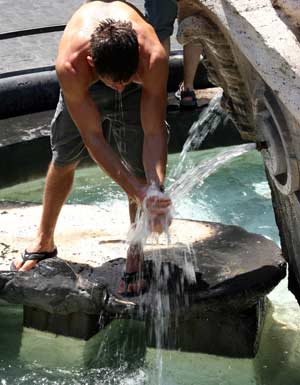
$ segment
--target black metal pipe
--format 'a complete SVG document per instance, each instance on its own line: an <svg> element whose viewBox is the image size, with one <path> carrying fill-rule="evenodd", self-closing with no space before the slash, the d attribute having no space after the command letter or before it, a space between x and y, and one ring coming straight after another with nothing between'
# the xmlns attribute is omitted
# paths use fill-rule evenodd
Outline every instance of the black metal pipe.
<svg viewBox="0 0 300 385"><path fill-rule="evenodd" d="M62 25L56 25L41 27L32 28L23 30L4 32L0 33L0 40L2 40L26 36L38 34L55 32L62 31L64 30L66 25L64 24Z"/></svg>
<svg viewBox="0 0 300 385"><path fill-rule="evenodd" d="M10 73L11 76L7 76L0 79L0 97L1 101L0 108L0 119L4 119L16 116L54 109L57 103L59 91L59 85L53 65L48 67L29 69ZM183 58L182 51L175 51L170 54L169 67L168 92L175 92L183 78ZM200 88L212 87L207 78L207 74L205 68L200 61L195 83L195 87Z"/></svg>

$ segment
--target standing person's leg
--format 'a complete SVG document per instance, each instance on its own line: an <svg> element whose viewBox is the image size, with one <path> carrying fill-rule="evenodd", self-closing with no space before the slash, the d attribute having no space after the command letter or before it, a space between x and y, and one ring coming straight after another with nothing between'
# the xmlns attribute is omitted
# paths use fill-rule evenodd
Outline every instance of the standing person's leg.
<svg viewBox="0 0 300 385"><path fill-rule="evenodd" d="M202 47L191 42L183 46L183 58L184 66L183 70L184 74L183 81L180 86L178 92L177 90L176 95L180 101L180 106L188 108L197 108L197 101L196 96L194 90L194 81L197 69L199 64L200 56L202 52Z"/></svg>
<svg viewBox="0 0 300 385"><path fill-rule="evenodd" d="M196 72L199 64L200 56L202 52L202 47L199 45L194 45L193 42L186 44L183 48L184 70L183 86L183 90L193 90L194 88L194 81Z"/></svg>
<svg viewBox="0 0 300 385"><path fill-rule="evenodd" d="M51 124L51 141L53 157L47 174L43 200L43 207L41 219L37 235L34 241L25 251L22 255L13 262L15 268L24 271L28 270L35 266L40 260L50 258L56 256L57 252L54 240L54 233L58 217L62 207L71 189L75 170L77 165L82 157L86 156L87 153L78 130L71 118L66 108L61 93L59 102L57 106L56 112Z"/></svg>
<svg viewBox="0 0 300 385"><path fill-rule="evenodd" d="M175 94L180 101L180 105L183 107L193 108L197 107L197 102L194 90L194 81L202 50L199 40L193 40L191 30L187 35L185 32L189 27L193 28L195 23L194 19L197 20L197 15L201 13L200 7L198 8L196 3L185 0L178 0L178 20L177 41L183 45L183 49L184 73L183 82L180 84L179 89Z"/></svg>
<svg viewBox="0 0 300 385"><path fill-rule="evenodd" d="M143 245L139 242L131 242L128 247L125 265L125 270L121 281L118 289L119 294L132 296L133 295L137 295L146 288L146 282L143 276L143 262L144 264ZM130 225L133 230L136 225L137 218L138 206L136 202L132 201L130 197L128 197L129 209ZM146 184L146 179L140 180Z"/></svg>
<svg viewBox="0 0 300 385"><path fill-rule="evenodd" d="M176 0L145 0L144 3L145 11L145 15L147 20L154 28L161 42L165 48L168 56L170 52L170 36L172 35L174 27L174 22L177 16L177 4Z"/></svg>

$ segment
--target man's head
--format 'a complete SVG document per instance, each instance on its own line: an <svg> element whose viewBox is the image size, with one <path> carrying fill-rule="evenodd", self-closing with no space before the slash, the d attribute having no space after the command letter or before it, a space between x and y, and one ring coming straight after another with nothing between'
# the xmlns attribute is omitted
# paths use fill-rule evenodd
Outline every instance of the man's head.
<svg viewBox="0 0 300 385"><path fill-rule="evenodd" d="M123 21L118 21L111 19L107 19L102 21L101 21L94 31L91 36L91 41L90 52L96 71L101 78L106 78L110 79L114 82L126 83L137 71L139 56L139 47L136 32L133 30L131 22Z"/></svg>

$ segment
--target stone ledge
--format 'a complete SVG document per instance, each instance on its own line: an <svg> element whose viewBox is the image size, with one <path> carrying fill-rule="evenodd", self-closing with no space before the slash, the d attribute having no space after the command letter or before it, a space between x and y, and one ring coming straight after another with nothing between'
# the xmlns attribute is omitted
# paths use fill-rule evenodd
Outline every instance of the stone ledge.
<svg viewBox="0 0 300 385"><path fill-rule="evenodd" d="M148 331L159 316L166 317L167 330L173 330L175 334L165 334L163 347L242 357L255 356L264 317L264 296L273 289L285 275L286 267L279 248L271 241L259 235L250 233L238 227L216 223L174 219L170 229L171 244L162 238L158 243L145 246L145 270L149 287L145 294L133 298L119 297L117 290L124 267L127 246L126 237L128 223L124 211L107 213L94 206L76 205L65 205L57 230L57 243L60 257L40 262L37 267L28 272L7 272L9 261L27 245L34 234L41 206L27 205L18 207L2 203L0 213L2 218L0 230L3 261L0 273L0 298L12 303L22 303L25 308L24 326L63 335L86 339L94 335L99 329L106 329L114 318L145 320ZM186 330L196 333L198 337L192 342ZM158 307L157 296L158 292L162 303L168 306ZM239 344L228 344L228 335L231 341L238 339ZM188 253L189 249L194 250L191 257Z"/></svg>
<svg viewBox="0 0 300 385"><path fill-rule="evenodd" d="M12 259L28 245L35 233L41 210L41 206L26 206L22 208L11 208L1 209L0 214L5 220L0 228L2 262L1 266L2 298L15 302L20 301L33 306L37 305L47 311L65 314L82 310L93 315L99 312L99 306L105 302L110 309L107 295L115 293L123 270L127 247L126 239L128 222L124 214L125 209L118 212L108 213L94 206L76 205L65 205L57 229L56 239L60 258L41 262L38 267L29 272L21 273L7 272ZM236 226L231 226L215 223L175 219L170 229L171 245L167 244L166 240L162 237L158 244L146 244L145 257L150 274L156 269L161 269L162 281L152 286L143 300L145 307L150 305L153 293L158 288L164 295L176 289L184 307L184 292L188 293L191 301L189 305L203 301L208 305L210 300L217 300L226 295L231 305L241 307L243 302L236 298L244 292L248 292L247 307L253 305L261 294L269 291L285 276L285 264L279 248L271 241L259 235L250 233ZM79 302L76 306L71 299L69 310L64 290L74 295L85 299L88 292L90 305ZM25 300L23 290L25 286L34 297L31 302L31 295ZM51 301L59 293L60 289L64 294L60 300ZM104 296L98 294L94 297L96 287ZM159 267L156 262L159 256L162 261ZM193 250L192 256L188 256L189 247ZM97 216L100 220L95 227ZM256 289L260 292L257 298ZM235 298L229 299L233 293Z"/></svg>

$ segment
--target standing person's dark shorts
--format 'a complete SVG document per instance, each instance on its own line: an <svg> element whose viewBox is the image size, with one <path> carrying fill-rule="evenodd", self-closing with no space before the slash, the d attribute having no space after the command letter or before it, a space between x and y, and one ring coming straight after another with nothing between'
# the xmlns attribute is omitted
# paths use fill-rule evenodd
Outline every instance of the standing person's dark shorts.
<svg viewBox="0 0 300 385"><path fill-rule="evenodd" d="M160 40L160 41L164 41L172 35L174 27L174 22L177 16L177 0L145 0L144 3L145 11L145 15L147 20L154 28Z"/></svg>
<svg viewBox="0 0 300 385"><path fill-rule="evenodd" d="M121 94L99 82L94 85L90 88L90 93L98 108L101 114L103 132L106 139L120 158L125 167L136 176L140 178L145 178L143 163L142 159L144 134L140 118L140 108L141 86L134 84L129 84ZM64 102L64 98L61 91L59 100L54 117L51 124L51 144L53 156L52 160L56 165L61 166L77 162L88 156L87 150L83 142L78 129L71 118Z"/></svg>

